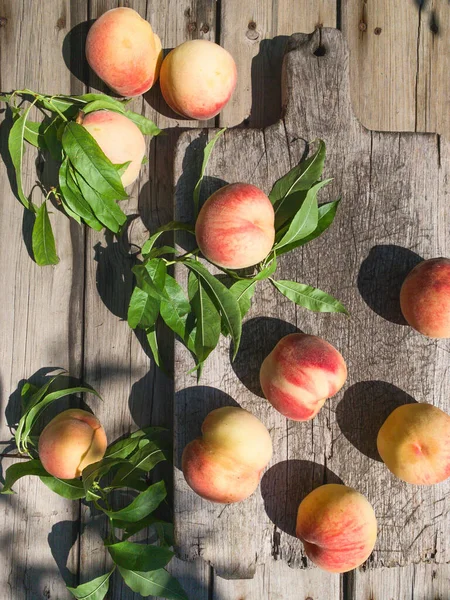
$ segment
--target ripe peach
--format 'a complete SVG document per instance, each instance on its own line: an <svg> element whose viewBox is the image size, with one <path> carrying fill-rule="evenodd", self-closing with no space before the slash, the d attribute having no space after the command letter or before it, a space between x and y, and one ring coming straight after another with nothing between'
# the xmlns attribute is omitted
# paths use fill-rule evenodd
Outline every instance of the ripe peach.
<svg viewBox="0 0 450 600"><path fill-rule="evenodd" d="M95 21L88 33L86 41L86 58L93 71L113 90L123 96L133 97L142 94L151 88L157 79L162 59L162 48L160 38L154 33L150 24L131 8L119 7L106 12Z"/></svg>
<svg viewBox="0 0 450 600"><path fill-rule="evenodd" d="M371 505L364 496L355 490L344 485L336 484L326 484L315 489L302 501L298 509L296 529L296 535L303 542L308 558L318 566L326 571L340 573L347 572L361 565L370 555L374 547L377 535L377 523L374 511Z"/></svg>
<svg viewBox="0 0 450 600"><path fill-rule="evenodd" d="M182 458L182 469L188 485L200 496L213 502L224 503L231 503L243 500L250 496L257 488L262 472L272 457L272 442L266 427L252 414L241 408L228 406L214 410L208 414L202 425L202 437L191 442L185 447Z"/></svg>
<svg viewBox="0 0 450 600"><path fill-rule="evenodd" d="M223 48L217 44L206 40L194 40L185 42L170 52L165 58L161 67L160 80L161 92L168 105L177 113L183 116L199 120L207 120L217 115L229 100L236 86L237 76L236 65L231 55Z"/></svg>
<svg viewBox="0 0 450 600"><path fill-rule="evenodd" d="M402 286L400 294L400 304L403 315L409 325L424 335L433 338L450 338L450 259L441 257L423 261L416 266L407 276Z"/></svg>
<svg viewBox="0 0 450 600"><path fill-rule="evenodd" d="M39 438L38 450L40 459L47 472L56 477L63 479L72 479L80 476L83 469L87 466L102 459L107 447L107 441L105 431L96 417L87 411L76 409L69 409L56 416L44 429Z"/></svg>
<svg viewBox="0 0 450 600"><path fill-rule="evenodd" d="M275 237L273 206L267 196L258 188L250 184L240 183L235 183L224 186L211 195L202 207L198 216L195 229L197 243L204 256L211 262L225 268L236 269L245 268L256 264L263 260L269 253L273 245Z"/></svg>
<svg viewBox="0 0 450 600"><path fill-rule="evenodd" d="M101 110L87 114L81 123L94 138L102 150L113 164L121 164L131 161L121 178L124 188L135 181L138 176L142 163L146 148L145 138L135 123L122 114L113 111L105 110Z"/></svg>
<svg viewBox="0 0 450 600"><path fill-rule="evenodd" d="M413 403L400 406L390 414L380 429L377 438L377 445L380 456L390 471L399 478L411 484L424 485L429 485L441 482L450 477L450 416L435 406L425 403Z"/></svg>
<svg viewBox="0 0 450 600"><path fill-rule="evenodd" d="M260 381L263 392L268 401L283 415L295 421L306 421L312 419L319 411L327 399L337 393L345 383L347 376L347 367L342 355L329 343L318 337L300 333L293 333L282 338L263 362L260 371Z"/></svg>

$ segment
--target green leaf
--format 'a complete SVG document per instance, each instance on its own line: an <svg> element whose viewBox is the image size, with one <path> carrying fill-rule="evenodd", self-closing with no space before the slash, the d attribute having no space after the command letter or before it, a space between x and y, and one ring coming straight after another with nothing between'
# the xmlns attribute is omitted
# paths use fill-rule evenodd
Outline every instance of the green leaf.
<svg viewBox="0 0 450 600"><path fill-rule="evenodd" d="M239 280L231 286L230 291L234 296L238 302L241 313L242 318L245 316L251 307L251 301L254 294L257 281L255 280Z"/></svg>
<svg viewBox="0 0 450 600"><path fill-rule="evenodd" d="M23 414L19 421L15 434L15 441L19 452L26 452L22 442L22 435L25 424L27 412L33 407L41 401L54 381L56 381L62 374L58 374L47 381L41 388L35 389L33 385L28 382L24 384L22 392L22 406ZM33 393L30 398L29 391L34 388Z"/></svg>
<svg viewBox="0 0 450 600"><path fill-rule="evenodd" d="M58 139L58 129L61 123L61 119L54 119L50 124L46 124L43 134L46 146L49 151L51 156L54 160L58 162L62 161L62 144L60 139Z"/></svg>
<svg viewBox="0 0 450 600"><path fill-rule="evenodd" d="M116 169L119 175L122 177L122 176L125 172L131 163L131 161L127 161L127 162L120 164L115 164L113 165Z"/></svg>
<svg viewBox="0 0 450 600"><path fill-rule="evenodd" d="M126 199L128 196L123 187L119 174L111 162L103 152L95 140L83 126L71 121L66 126L62 138L62 142L63 148L77 172L81 175L83 180L104 200L119 200Z"/></svg>
<svg viewBox="0 0 450 600"><path fill-rule="evenodd" d="M184 340L186 333L186 321L187 315L190 311L191 307L181 287L175 279L169 275L166 275L164 288L161 299L160 312L162 318L168 327Z"/></svg>
<svg viewBox="0 0 450 600"><path fill-rule="evenodd" d="M60 167L59 172L59 185L61 194L70 209L86 222L90 227L98 231L103 230L103 225L96 218L89 205L83 196L70 171L69 167L68 158L66 157Z"/></svg>
<svg viewBox="0 0 450 600"><path fill-rule="evenodd" d="M17 193L23 205L28 209L33 209L29 201L24 194L22 184L22 167L24 152L24 142L25 130L28 116L33 104L30 104L23 114L13 123L8 139L8 149L15 171L17 189Z"/></svg>
<svg viewBox="0 0 450 600"><path fill-rule="evenodd" d="M144 268L147 272L151 279L154 285L159 292L163 291L166 283L167 269L166 264L163 259L154 258L156 259L146 260L144 264Z"/></svg>
<svg viewBox="0 0 450 600"><path fill-rule="evenodd" d="M62 194L61 192L59 195L59 199L62 207L68 217L73 219L79 224L83 223L79 215L74 212L67 203L66 200Z"/></svg>
<svg viewBox="0 0 450 600"><path fill-rule="evenodd" d="M274 206L276 212L280 211L284 201L291 193L301 190L308 190L322 175L326 153L326 149L324 141L319 139L319 144L315 153L307 159L301 162L275 183L269 195L269 198Z"/></svg>
<svg viewBox="0 0 450 600"><path fill-rule="evenodd" d="M203 159L199 178L195 186L193 194L194 208L194 213L196 217L199 210L199 204L201 187L204 176L209 159L213 149L217 141L222 135L225 132L226 128L223 128L215 134L215 136L206 144L203 155Z"/></svg>
<svg viewBox="0 0 450 600"><path fill-rule="evenodd" d="M176 254L176 250L174 247L170 246L164 246L157 248L153 248L147 255L146 253L146 258L150 259L169 254Z"/></svg>
<svg viewBox="0 0 450 600"><path fill-rule="evenodd" d="M337 208L340 202L340 198L338 200L321 205L318 210L318 224L315 230L310 234L304 238L296 241L290 244L288 244L277 250L277 254L280 255L291 251L296 248L306 244L320 236L333 222L336 214Z"/></svg>
<svg viewBox="0 0 450 600"><path fill-rule="evenodd" d="M34 258L36 262L39 266L53 265L58 264L59 258L56 253L55 241L48 213L45 199L36 212L36 218L33 226L32 235L32 246Z"/></svg>
<svg viewBox="0 0 450 600"><path fill-rule="evenodd" d="M99 394L91 388L82 387L80 386L56 391L46 394L37 402L30 406L26 413L21 418L19 422L20 434L20 438L17 444L19 450L22 446L26 446L28 438L34 425L45 409L53 402L69 395L80 393L91 393L100 398Z"/></svg>
<svg viewBox="0 0 450 600"><path fill-rule="evenodd" d="M115 568L108 573L90 581L80 585L75 588L67 587L68 591L76 598L79 600L104 600L109 589L109 581L111 576L115 569Z"/></svg>
<svg viewBox="0 0 450 600"><path fill-rule="evenodd" d="M126 216L115 201L103 194L99 193L84 180L81 174L76 172L76 182L84 198L91 208L96 218L114 233L118 233L123 225L126 221Z"/></svg>
<svg viewBox="0 0 450 600"><path fill-rule="evenodd" d="M158 128L154 122L142 115L131 111L125 111L125 116L126 116L137 125L141 132L145 135L156 136L161 133L161 129Z"/></svg>
<svg viewBox="0 0 450 600"><path fill-rule="evenodd" d="M71 118L75 116L78 112L80 107L75 104L73 99L69 97L63 96L40 96L37 100L37 105L38 105L52 112L57 114L61 113L67 118Z"/></svg>
<svg viewBox="0 0 450 600"><path fill-rule="evenodd" d="M155 443L149 440L146 445L139 449L132 457L128 459L127 464L120 469L115 476L111 484L112 487L125 487L125 483L131 475L137 471L149 472L159 463L170 458L166 449L158 447Z"/></svg>
<svg viewBox="0 0 450 600"><path fill-rule="evenodd" d="M152 327L156 321L159 315L160 304L159 300L152 296L150 296L144 291L138 287L135 287L133 291L128 309L127 319L129 326L133 329L139 326L143 328Z"/></svg>
<svg viewBox="0 0 450 600"><path fill-rule="evenodd" d="M317 195L320 189L327 185L331 180L327 179L316 184L308 190L306 197L301 206L289 225L287 230L278 242L274 246L278 254L278 249L309 236L318 226L318 210Z"/></svg>
<svg viewBox="0 0 450 600"><path fill-rule="evenodd" d="M349 315L344 306L336 299L332 296L318 289L308 285L286 280L277 281L271 280L274 286L286 297L298 305L315 312L324 312L343 313Z"/></svg>
<svg viewBox="0 0 450 600"><path fill-rule="evenodd" d="M158 238L165 232L169 231L184 230L189 232L195 235L195 231L192 225L179 222L172 221L161 227L145 242L141 250L142 256L146 257L151 251Z"/></svg>
<svg viewBox="0 0 450 600"><path fill-rule="evenodd" d="M209 355L216 347L219 341L221 330L221 318L216 307L205 290L202 282L199 278L197 290L192 300L192 306L196 319L196 330L194 346L196 356L200 362L204 362Z"/></svg>
<svg viewBox="0 0 450 600"><path fill-rule="evenodd" d="M97 101L101 101L105 99L110 97L105 94L101 93L94 93L90 92L80 95L58 96L61 98L65 98L69 99L73 102L76 102L82 104L86 104L90 102ZM116 101L126 106L130 99L121 99Z"/></svg>
<svg viewBox="0 0 450 600"><path fill-rule="evenodd" d="M134 543L126 541L122 541L114 544L107 545L108 550L114 562L122 568L138 571L153 571L165 567L174 555L174 553L165 547Z"/></svg>
<svg viewBox="0 0 450 600"><path fill-rule="evenodd" d="M102 110L110 110L124 114L126 111L124 104L120 101L106 95L103 96L103 97L92 100L83 105L81 110L86 114L97 111Z"/></svg>
<svg viewBox="0 0 450 600"><path fill-rule="evenodd" d="M170 600L189 600L188 597L178 581L165 570L163 569L147 572L142 572L125 569L119 566L118 568L125 582L131 590L145 597L152 595L158 597Z"/></svg>
<svg viewBox="0 0 450 600"><path fill-rule="evenodd" d="M242 332L242 319L239 305L232 293L199 262L188 259L184 263L190 270L195 272L201 279L205 290L213 302L221 316L227 329L230 333L234 344L234 350L233 361L239 348L240 340Z"/></svg>
<svg viewBox="0 0 450 600"><path fill-rule="evenodd" d="M105 453L105 458L126 458L136 450L140 439L131 437L127 437L112 444L108 447Z"/></svg>
<svg viewBox="0 0 450 600"><path fill-rule="evenodd" d="M156 330L155 326L152 326L146 329L146 335L148 343L152 353L152 355L156 365L165 371L161 359L159 352L159 349L157 337Z"/></svg>
<svg viewBox="0 0 450 600"><path fill-rule="evenodd" d="M40 476L41 481L50 489L54 492L63 497L72 500L81 499L85 497L85 491L82 480L74 479L68 480L60 479L50 475Z"/></svg>
<svg viewBox="0 0 450 600"><path fill-rule="evenodd" d="M152 528L156 531L161 545L172 547L174 544L173 524L156 518L152 515L150 515L136 523L128 523L126 522L113 520L112 525L115 528L122 529L122 539L125 540L131 537L143 529L148 528L146 527Z"/></svg>
<svg viewBox="0 0 450 600"><path fill-rule="evenodd" d="M95 481L96 483L111 470L111 469L119 464L126 463L126 459L122 458L114 458L108 457L91 464L84 468L82 472L82 483L86 492L90 491Z"/></svg>
<svg viewBox="0 0 450 600"><path fill-rule="evenodd" d="M25 462L19 462L12 465L6 470L5 477L5 483L1 492L3 494L13 494L12 486L22 477L31 475L40 476L49 476L39 459L33 459Z"/></svg>
<svg viewBox="0 0 450 600"><path fill-rule="evenodd" d="M44 150L47 148L43 134L45 122L38 122L26 121L24 132L24 138L27 142L40 149Z"/></svg>
<svg viewBox="0 0 450 600"><path fill-rule="evenodd" d="M117 511L105 510L105 514L111 518L129 522L135 522L144 518L155 510L164 499L166 496L165 482L161 481L151 486L144 492L142 492L126 507Z"/></svg>

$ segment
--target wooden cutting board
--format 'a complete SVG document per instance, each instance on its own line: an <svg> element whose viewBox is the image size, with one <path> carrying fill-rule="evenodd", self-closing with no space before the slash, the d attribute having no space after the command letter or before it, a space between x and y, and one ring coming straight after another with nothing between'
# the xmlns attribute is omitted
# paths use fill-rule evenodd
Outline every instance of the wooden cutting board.
<svg viewBox="0 0 450 600"><path fill-rule="evenodd" d="M379 133L366 130L353 115L349 91L348 50L338 30L320 29L311 35L297 34L290 38L283 67L283 117L278 123L265 129L235 129L227 131L214 148L203 190L205 198L222 184L240 181L256 184L268 194L274 182L303 157L307 142L322 137L328 146L324 176L335 179L320 195L323 202L343 196L334 225L320 238L280 259L277 277L314 285L340 298L352 315L314 314L292 304L265 282L257 290L252 309L244 323L242 343L236 361L231 365L228 339L208 359L200 385L187 371L194 366L188 352L177 341L175 349L175 522L177 551L182 560L205 559L225 578L252 578L257 565L279 559L294 567L310 566L301 544L294 536L296 510L301 499L319 484L341 481L365 494L376 510L379 527L378 541L367 566L390 566L421 562L450 562L449 513L450 481L431 487L412 486L395 479L377 456L375 441L379 427L393 408L410 401L429 402L450 411L450 341L426 339L404 324L399 307L399 290L404 276L420 259L449 254L449 196L450 150L448 142L433 134ZM257 491L247 501L232 505L218 505L200 499L186 484L180 469L183 447L198 435L203 418L215 407L237 404L257 415L273 435L274 455ZM319 335L335 345L348 361L349 377L345 388L326 404L314 421L299 424L285 419L263 399L257 378L261 362L283 335L298 330ZM181 136L175 157L176 219L192 221L192 192L200 170L203 148L216 130L191 130ZM187 272L180 266L175 275L184 284ZM178 244L186 248L184 237L177 237Z"/></svg>

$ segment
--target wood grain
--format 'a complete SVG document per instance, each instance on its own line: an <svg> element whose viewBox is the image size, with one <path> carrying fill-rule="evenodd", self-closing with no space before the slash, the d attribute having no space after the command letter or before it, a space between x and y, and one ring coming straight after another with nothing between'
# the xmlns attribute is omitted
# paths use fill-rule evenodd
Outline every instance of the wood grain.
<svg viewBox="0 0 450 600"><path fill-rule="evenodd" d="M5 442L11 438L9 427L19 418L19 397L15 391L20 381L34 375L36 383L50 368L63 367L76 376L81 375L82 325L83 319L84 231L52 207L50 217L54 229L60 261L56 267L38 267L29 256L23 237L29 242L31 219L11 191L8 175L10 164L7 154L7 121L3 120L1 127L0 185L2 192L2 218L0 222L0 262L2 269L0 332L2 336L0 370L1 393L0 400L0 439ZM1 596L7 600L32 600L48 598L68 598L64 578L71 585L76 583L78 564L79 503L62 499L45 487L37 478L27 477L14 486L19 495L12 497L0 496L0 523L1 539L0 582ZM5 92L26 87L45 93L76 93L81 90L67 69L62 52L64 38L73 24L70 1L49 2L45 11L36 3L20 0L2 0L0 4L0 16L6 18L0 29L0 88ZM54 182L55 171L40 161L36 162L36 154L28 146L24 166L24 188L28 194L37 179L36 168L43 169L43 176L47 183ZM13 460L4 457L0 463L3 473ZM32 198L38 205L43 198L37 189ZM53 414L51 408L45 418ZM76 50L71 48L75 59Z"/></svg>
<svg viewBox="0 0 450 600"><path fill-rule="evenodd" d="M118 240L108 235L89 230L87 236L84 355L85 378L102 394L105 401L96 403L94 410L104 426L111 441L132 430L152 424L172 428L173 381L154 365L144 337L131 331L126 321L128 304L134 284L131 270L136 261L125 240ZM144 114L165 129L165 135L148 142L148 164L143 167L138 181L127 189L131 198L121 206L130 217L140 215L133 224L132 243L141 244L147 228L152 230L173 218L173 184L172 180L173 148L181 128L209 124L182 120L167 108L156 85L151 91L132 102L132 109ZM167 50L189 39L200 37L215 39L215 6L212 2L194 0L181 4L174 0L164 3L158 3L141 0L120 3L112 0L91 0L89 19L95 19L107 10L121 4L136 10L149 21L162 40L163 48ZM85 580L106 571L109 563L101 538L105 531L105 523L100 519L95 527L88 526L81 539L81 571ZM138 597L125 586L120 576L114 575L111 582L111 596L122 600ZM194 570L184 576L189 590L195 583L208 589L209 582L198 580L204 577L209 578L209 570L202 567L197 575ZM169 369L173 358L173 338L166 333L162 345L162 354ZM91 88L109 92L103 83L90 72L89 83ZM170 485L172 467L168 465L165 470L157 470L157 478L164 474ZM87 523L92 519L89 511L83 506L82 523ZM117 498L117 508L129 502L130 497Z"/></svg>
<svg viewBox="0 0 450 600"><path fill-rule="evenodd" d="M354 600L401 600L405 599L418 600L445 600L449 599L450 581L450 565L417 564L406 567L393 569L383 568L375 570L359 571L355 572L353 583L347 591L348 597Z"/></svg>
<svg viewBox="0 0 450 600"><path fill-rule="evenodd" d="M249 0L245 2L231 1L222 2L220 44L231 52L236 62L238 70L238 81L236 90L231 100L218 116L219 126L231 126L242 123L254 127L261 127L274 123L279 119L281 106L280 87L281 65L288 36L296 32L310 32L319 26L332 27L336 26L336 0L274 0L270 2L261 2L257 0Z"/></svg>
<svg viewBox="0 0 450 600"><path fill-rule="evenodd" d="M261 288L244 331L243 346L231 373L226 341L210 359L200 388L186 373L191 365L183 346L175 345L175 432L177 468L184 445L199 434L202 419L213 407L236 402L255 413L272 431L275 449L273 463L262 481L261 490L242 504L223 507L203 501L189 490L179 469L175 474L175 520L178 546L181 558L192 559L202 555L221 575L232 578L254 575L257 564L270 563L274 552L293 567L306 564L300 543L291 536L297 500L322 482L341 480L367 494L379 517L379 539L369 566L393 565L424 561L447 562L450 550L445 533L448 527L448 483L422 490L396 481L373 454L375 425L397 405L409 400L430 401L448 410L446 342L432 343L400 324L396 305L400 280L418 258L448 253L447 236L438 234L448 227L445 199L438 191L440 173L438 139L435 135L375 134L363 128L352 113L349 96L348 52L338 31L325 29L310 36L293 36L284 65L284 121L265 130L229 130L217 145L208 168L208 192L225 182L241 180L254 183L268 192L272 182L302 157L307 139L324 138L329 148L325 175L335 178L323 200L344 194L337 222L324 237L281 261L279 277L315 284L343 300L353 316L350 320L334 315L315 315L294 307L288 302L275 297L271 288ZM345 391L329 402L314 421L303 424L287 422L256 394L255 376L261 361L255 350L255 338L263 347L294 328L320 335L338 347L347 359L351 374ZM175 169L177 218L189 220L189 203L198 168L198 156L207 136L199 130L184 134L177 147ZM326 49L325 57L313 54L320 44ZM181 267L177 274L181 282L185 275Z"/></svg>
<svg viewBox="0 0 450 600"><path fill-rule="evenodd" d="M351 49L351 69L352 97L355 113L365 126L374 130L393 131L419 131L436 132L450 136L450 83L448 75L448 58L450 51L450 12L447 1L433 0L428 2L395 0L350 0L342 3L341 26Z"/></svg>

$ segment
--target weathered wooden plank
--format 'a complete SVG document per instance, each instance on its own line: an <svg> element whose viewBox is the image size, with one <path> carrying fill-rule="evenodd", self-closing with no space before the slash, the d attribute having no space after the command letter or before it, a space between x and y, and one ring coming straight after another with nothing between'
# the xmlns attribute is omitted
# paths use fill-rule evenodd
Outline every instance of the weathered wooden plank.
<svg viewBox="0 0 450 600"><path fill-rule="evenodd" d="M418 564L394 569L385 568L356 572L353 576L352 583L347 591L349 597L355 600L445 600L449 599L450 581L450 566L446 564L437 565L427 564Z"/></svg>
<svg viewBox="0 0 450 600"><path fill-rule="evenodd" d="M66 500L56 495L50 490L36 477L28 477L17 482L14 488L18 495L0 496L0 538L1 542L0 583L2 590L1 597L5 600L22 600L67 599L71 597L64 585L76 585L77 574L79 522L78 524L79 503ZM15 460L4 457L1 462L3 473Z"/></svg>
<svg viewBox="0 0 450 600"><path fill-rule="evenodd" d="M450 137L450 78L448 74L448 68L450 52L450 12L448 4L437 0L433 0L425 4L420 12L418 55L416 111L417 115L416 124L416 131L433 131Z"/></svg>
<svg viewBox="0 0 450 600"><path fill-rule="evenodd" d="M301 572L288 566L285 562L278 560L265 565L259 565L253 579L239 580L228 580L218 577L214 578L213 596L215 600L304 600L340 599L342 597L341 580L339 575L326 573L317 569L311 569Z"/></svg>
<svg viewBox="0 0 450 600"><path fill-rule="evenodd" d="M448 392L445 377L445 343L431 343L398 323L398 291L400 278L417 259L412 250L427 256L448 253L446 237L440 235L448 226L445 198L438 193L439 157L436 135L374 134L364 129L353 115L349 101L348 54L338 32L324 29L311 37L295 36L285 63L285 119L267 130L235 130L227 132L217 145L208 169L208 191L225 181L249 181L268 191L270 185L287 167L286 140L292 164L299 160L304 150L304 139L324 138L328 147L326 173L336 179L324 199L343 193L344 199L337 221L328 235L281 261L281 276L317 285L341 298L353 313L350 321L333 315L314 315L294 308L265 289L257 296L244 339L233 373L230 369L227 344L223 342L206 367L201 387L186 373L190 365L183 347L175 345L176 385L175 416L176 458L178 469L183 446L199 433L201 421L214 406L236 402L258 415L273 433L275 449L273 464L263 479L260 492L242 504L220 508L202 500L189 490L179 469L175 472L175 508L177 540L181 558L192 559L202 555L221 574L231 577L252 576L258 563L270 562L275 547L284 561L294 566L303 564L301 544L291 536L297 502L313 486L339 478L368 495L379 516L380 536L370 565L392 565L431 560L446 563L450 552L445 535L448 525L448 484L427 488L414 488L394 479L364 445L372 444L378 421L397 404L407 400L407 391L419 401L429 401L448 409ZM262 358L255 351L255 339L274 342L293 327L324 336L342 350L350 366L350 377L345 393L330 401L315 420L308 424L288 423L251 392L257 392L257 372ZM186 132L178 144L175 168L177 218L189 219L189 201L199 165L194 163L205 140L201 131ZM256 314L283 320L281 324L263 318L255 323ZM177 275L182 282L185 273L181 269Z"/></svg>
<svg viewBox="0 0 450 600"><path fill-rule="evenodd" d="M425 2L418 0L408 2L383 0L372 2L364 0L350 0L342 3L342 28L351 49L351 73L352 95L355 112L364 125L372 129L387 131L428 131L450 135L450 83L447 75L450 46L450 17L447 3L436 0Z"/></svg>
<svg viewBox="0 0 450 600"><path fill-rule="evenodd" d="M352 91L352 97L355 113L367 128L388 131L414 131L416 120L416 84L418 49L419 15L416 2L380 0L376 2L368 2L361 0L350 0L342 5L342 28L351 50L350 56Z"/></svg>
<svg viewBox="0 0 450 600"><path fill-rule="evenodd" d="M6 125L3 121L1 128L1 151L0 180L2 192L2 218L0 222L0 262L2 269L0 332L2 340L1 355L0 440L5 441L11 438L8 426L17 421L20 408L17 394L13 394L20 380L51 367L64 367L76 376L81 374L82 305L84 270L84 231L53 208L51 216L61 262L55 267L37 267L29 256L23 239L30 241L31 220L11 191L7 175L10 165L7 155ZM2 557L0 564L0 585L2 598L14 600L32 600L48 598L69 598L63 579L72 584L76 583L77 572L79 503L59 498L35 478L25 478L14 487L19 495L12 497L0 496L0 521ZM77 93L82 89L67 69L62 52L64 39L69 29L84 17L82 1L75 7L65 0L48 3L44 11L39 4L20 0L3 0L0 4L0 15L4 20L0 29L0 79L3 92L26 87L47 93ZM27 148L24 170L24 188L28 194L37 179L34 151ZM45 164L43 175L49 183L56 174ZM14 460L2 459L3 473ZM77 59L76 49L68 43L66 48ZM33 200L41 202L37 190Z"/></svg>
<svg viewBox="0 0 450 600"><path fill-rule="evenodd" d="M137 335L130 329L126 321L127 307L134 283L131 269L135 262L126 245L107 235L89 230L87 237L87 261L85 319L84 365L86 379L103 395L105 403L96 403L94 410L104 425L111 440L133 429L151 424L172 427L173 380L155 366L143 336ZM130 199L122 205L127 214L134 215L139 214L148 229L152 230L173 218L173 149L181 127L199 126L199 122L182 120L167 108L157 85L148 93L132 102L133 109L143 113L165 129L165 135L151 140L148 146L149 163L143 166L139 180L129 189ZM90 4L89 19L95 19L107 10L121 4L135 9L150 22L154 30L161 38L164 49L170 49L188 39L196 38L215 39L215 3L195 0L184 3L173 0L164 3L136 0L129 2L117 2L113 0L92 0ZM84 580L104 572L109 564L100 540L105 528L101 522L94 528L88 527L81 539L81 572ZM202 598L200 590L208 590L210 570L200 563L197 571L191 565L189 571L182 563L173 567L194 598ZM119 576L114 576L111 585L111 598L125 599L139 597L127 588ZM173 338L169 336L162 341L162 353L169 369L173 358ZM90 72L89 85L107 92L104 85ZM138 220L131 238L138 243L143 224ZM83 508L82 523L90 521L89 511ZM166 469L167 481L171 480L171 467ZM193 591L198 587L198 597Z"/></svg>
<svg viewBox="0 0 450 600"><path fill-rule="evenodd" d="M234 56L238 70L238 81L236 91L228 104L219 115L219 125L230 126L242 123L256 127L261 127L275 122L279 119L281 107L280 86L281 67L287 36L298 31L309 32L319 26L332 27L336 26L336 0L305 0L301 2L294 0L276 0L269 2L261 2L257 0L249 0L245 2L222 2L220 43Z"/></svg>

